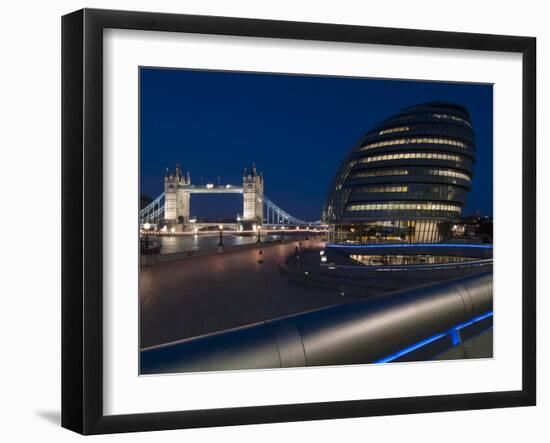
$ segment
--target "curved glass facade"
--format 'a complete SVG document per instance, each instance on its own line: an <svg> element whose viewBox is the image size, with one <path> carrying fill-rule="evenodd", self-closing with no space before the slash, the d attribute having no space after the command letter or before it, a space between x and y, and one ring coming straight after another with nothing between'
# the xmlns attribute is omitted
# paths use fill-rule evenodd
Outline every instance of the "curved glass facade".
<svg viewBox="0 0 550 443"><path fill-rule="evenodd" d="M323 211L322 220L330 225L329 242L356 244L391 241L410 242L439 242L447 236L451 225L460 218L461 211L471 186L475 156L474 134L468 111L461 105L445 102L432 102L407 108L385 120L365 135L350 153L340 167L332 183Z"/></svg>

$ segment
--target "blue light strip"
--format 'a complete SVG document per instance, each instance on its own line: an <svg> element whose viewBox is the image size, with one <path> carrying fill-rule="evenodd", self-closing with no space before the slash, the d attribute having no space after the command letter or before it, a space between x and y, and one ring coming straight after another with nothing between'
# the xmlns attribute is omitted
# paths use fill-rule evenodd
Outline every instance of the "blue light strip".
<svg viewBox="0 0 550 443"><path fill-rule="evenodd" d="M450 335L451 337L452 342L452 346L457 346L460 342L460 335L458 331L459 330L453 330Z"/></svg>
<svg viewBox="0 0 550 443"><path fill-rule="evenodd" d="M403 349L395 353L374 362L375 363L387 363L395 360L411 352L429 344L448 335L451 336L453 347L459 343L459 337L458 332L464 328L487 318L493 315L493 311L488 312L456 326L445 332L435 335Z"/></svg>
<svg viewBox="0 0 550 443"><path fill-rule="evenodd" d="M408 248L431 247L470 248L483 249L493 249L493 245L464 244L447 244L425 243L403 243L399 244L380 244L358 245L327 244L326 245L327 248L357 248L364 249L373 248L371 249L380 248Z"/></svg>
<svg viewBox="0 0 550 443"><path fill-rule="evenodd" d="M471 325L493 315L493 311L490 311L486 313L474 318L455 327L453 329L459 330Z"/></svg>

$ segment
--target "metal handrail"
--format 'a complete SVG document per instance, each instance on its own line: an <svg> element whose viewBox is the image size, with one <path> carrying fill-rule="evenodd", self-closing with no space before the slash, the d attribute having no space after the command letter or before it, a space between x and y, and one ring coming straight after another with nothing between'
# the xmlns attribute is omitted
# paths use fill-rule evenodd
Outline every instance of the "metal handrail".
<svg viewBox="0 0 550 443"><path fill-rule="evenodd" d="M447 330L492 310L492 273L486 273L405 290L268 321L148 348L141 350L140 366L142 374L170 373L204 371L350 364L375 362L410 345Z"/></svg>

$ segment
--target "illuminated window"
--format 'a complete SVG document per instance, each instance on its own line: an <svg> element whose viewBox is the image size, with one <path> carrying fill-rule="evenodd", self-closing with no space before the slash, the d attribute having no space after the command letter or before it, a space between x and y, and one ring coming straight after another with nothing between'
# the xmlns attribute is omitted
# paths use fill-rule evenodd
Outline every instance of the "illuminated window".
<svg viewBox="0 0 550 443"><path fill-rule="evenodd" d="M429 175L440 176L444 176L448 177L457 178L468 181L471 181L471 177L466 174L457 171L446 169L431 169L427 171L428 176Z"/></svg>
<svg viewBox="0 0 550 443"><path fill-rule="evenodd" d="M380 186L376 187L368 186L364 186L356 188L356 192L363 193L400 193L408 191L408 186Z"/></svg>
<svg viewBox="0 0 550 443"><path fill-rule="evenodd" d="M460 117L454 115L446 114L433 114L434 119L435 118L442 119L447 119L461 122L465 124L470 127L472 127L471 126L470 122Z"/></svg>
<svg viewBox="0 0 550 443"><path fill-rule="evenodd" d="M367 163L390 160L399 159L435 159L442 160L461 161L461 157L457 155L448 154L440 153L422 153L417 152L415 153L406 153L388 154L372 156L363 158L358 161L361 163Z"/></svg>
<svg viewBox="0 0 550 443"><path fill-rule="evenodd" d="M422 255L421 254L407 255L358 255L352 254L350 258L363 264L369 266L387 266L398 265L396 266L409 265L436 264L460 263L477 260L475 258L459 256Z"/></svg>
<svg viewBox="0 0 550 443"><path fill-rule="evenodd" d="M460 213L461 209L460 206L449 204L444 204L428 202L413 203L401 202L396 202L392 203L367 203L349 204L346 209L349 211L369 211L392 210L404 210L427 211L440 211Z"/></svg>
<svg viewBox="0 0 550 443"><path fill-rule="evenodd" d="M407 126L401 126L403 127L398 127L394 128L386 129L379 132L379 135L390 134L388 133L404 132L409 131L410 128Z"/></svg>
<svg viewBox="0 0 550 443"><path fill-rule="evenodd" d="M459 147L464 149L468 149L468 145L460 141L452 139L437 138L427 137L413 137L411 138L404 138L377 142L368 144L361 147L360 150L367 150L382 147L398 145L411 144L441 144Z"/></svg>
<svg viewBox="0 0 550 443"><path fill-rule="evenodd" d="M360 171L353 174L351 178L376 177L391 176L397 176L408 175L409 171L405 169L385 169L387 170L367 171Z"/></svg>

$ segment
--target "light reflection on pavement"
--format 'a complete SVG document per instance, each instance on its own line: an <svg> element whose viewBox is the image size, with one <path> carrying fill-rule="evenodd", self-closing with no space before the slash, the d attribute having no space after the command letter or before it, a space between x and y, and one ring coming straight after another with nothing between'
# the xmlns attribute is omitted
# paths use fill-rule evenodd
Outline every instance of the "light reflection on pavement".
<svg viewBox="0 0 550 443"><path fill-rule="evenodd" d="M285 276L279 273L278 263L295 251L298 241L284 244L266 245L262 247L264 264L258 264L259 249L251 249L148 266L140 268L140 305L141 347L145 347L234 327L348 301L334 290L300 286L290 283ZM323 247L324 243L311 240L302 242L302 247Z"/></svg>

